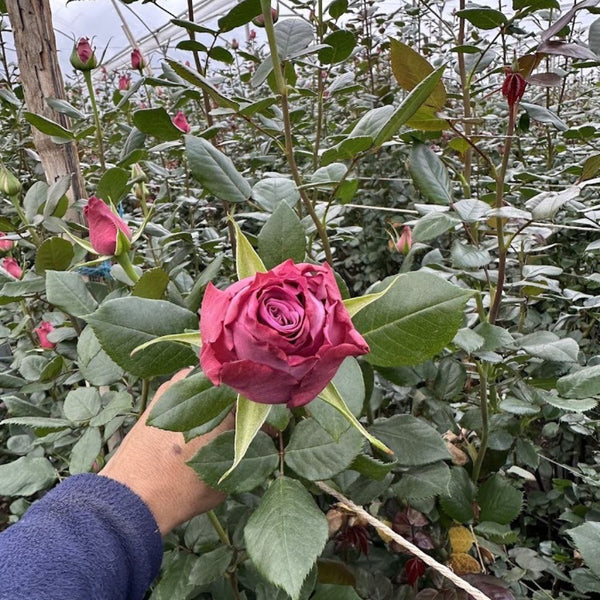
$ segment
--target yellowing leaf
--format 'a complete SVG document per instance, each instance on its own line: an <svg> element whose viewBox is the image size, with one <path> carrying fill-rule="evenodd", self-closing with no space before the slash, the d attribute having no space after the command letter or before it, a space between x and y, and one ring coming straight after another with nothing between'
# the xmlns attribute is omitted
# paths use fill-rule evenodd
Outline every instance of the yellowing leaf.
<svg viewBox="0 0 600 600"><path fill-rule="evenodd" d="M481 567L478 561L470 555L465 553L456 553L451 555L447 565L458 575L473 573L481 573Z"/></svg>
<svg viewBox="0 0 600 600"><path fill-rule="evenodd" d="M451 549L453 553L465 553L469 551L475 540L473 535L470 530L463 526L453 526L448 531Z"/></svg>

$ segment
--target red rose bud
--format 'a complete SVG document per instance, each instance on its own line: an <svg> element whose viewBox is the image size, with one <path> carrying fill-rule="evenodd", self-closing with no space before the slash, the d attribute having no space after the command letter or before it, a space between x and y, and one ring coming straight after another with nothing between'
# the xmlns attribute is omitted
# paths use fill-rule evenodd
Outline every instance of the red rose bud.
<svg viewBox="0 0 600 600"><path fill-rule="evenodd" d="M506 76L502 88L502 94L507 100L509 107L513 107L519 103L523 96L527 85L527 82L523 76L517 72L513 72L510 68L506 68Z"/></svg>
<svg viewBox="0 0 600 600"><path fill-rule="evenodd" d="M104 201L92 195L84 209L84 214L88 222L90 242L95 251L101 255L115 255L117 244L118 231L121 230L130 241L132 236L131 231L127 224L117 215L112 210Z"/></svg>
<svg viewBox="0 0 600 600"><path fill-rule="evenodd" d="M396 243L396 249L405 255L407 255L410 250L412 246L412 232L410 226L404 226L402 233L398 239Z"/></svg>
<svg viewBox="0 0 600 600"><path fill-rule="evenodd" d="M131 76L128 74L123 74L119 76L118 83L118 89L121 91L126 91L130 89L131 83Z"/></svg>
<svg viewBox="0 0 600 600"><path fill-rule="evenodd" d="M52 349L57 345L49 340L48 339L48 334L55 330L52 324L46 321L42 321L38 327L34 329L34 331L39 339L40 347L44 349Z"/></svg>
<svg viewBox="0 0 600 600"><path fill-rule="evenodd" d="M0 250L3 251L7 251L13 248L14 243L12 240L6 239L6 235L4 232L0 232Z"/></svg>
<svg viewBox="0 0 600 600"><path fill-rule="evenodd" d="M71 64L76 70L85 71L91 70L97 67L98 63L88 38L82 37L73 48L70 59Z"/></svg>
<svg viewBox="0 0 600 600"><path fill-rule="evenodd" d="M140 71L144 69L146 65L146 62L140 50L136 48L131 52L131 65L133 69Z"/></svg>
<svg viewBox="0 0 600 600"><path fill-rule="evenodd" d="M178 111L174 118L173 116L172 122L178 129L186 134L190 132L191 128L184 113L182 111Z"/></svg>
<svg viewBox="0 0 600 600"><path fill-rule="evenodd" d="M1 265L4 270L9 274L16 279L21 279L23 274L23 270L15 259L7 257L5 257L2 261Z"/></svg>
<svg viewBox="0 0 600 600"><path fill-rule="evenodd" d="M344 305L332 270L328 265L296 264L290 259L266 273L259 273L236 282L223 291L209 283L201 306L200 329L203 342L200 359L203 371L215 385L226 384L254 402L269 404L285 404L290 408L302 406L312 401L329 383L346 357L366 354L369 350L367 343L356 330Z"/></svg>
<svg viewBox="0 0 600 600"><path fill-rule="evenodd" d="M264 14L260 14L255 17L252 21L256 26L260 27L264 27L265 26L264 19ZM271 12L272 22L276 23L278 19L278 10L275 8L271 8Z"/></svg>
<svg viewBox="0 0 600 600"><path fill-rule="evenodd" d="M256 35L256 31L253 29L251 29L248 35L249 40L251 40L251 41L255 39L257 34Z"/></svg>

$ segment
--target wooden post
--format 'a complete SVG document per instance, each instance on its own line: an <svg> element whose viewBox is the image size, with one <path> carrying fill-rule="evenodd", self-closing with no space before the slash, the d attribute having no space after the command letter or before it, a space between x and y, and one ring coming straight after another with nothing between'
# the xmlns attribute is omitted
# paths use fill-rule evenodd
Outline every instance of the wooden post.
<svg viewBox="0 0 600 600"><path fill-rule="evenodd" d="M21 81L23 86L25 101L29 111L44 116L57 122L65 127L69 127L69 120L65 115L54 112L46 103L46 98L66 99L63 80L57 54L56 43L49 0L10 0L6 4L13 32ZM72 183L68 196L70 205L76 199L87 197L78 159L76 143L56 144L49 137L32 127L33 142L40 157L47 181L50 185L65 175L71 175ZM69 211L68 218L74 219L76 215Z"/></svg>

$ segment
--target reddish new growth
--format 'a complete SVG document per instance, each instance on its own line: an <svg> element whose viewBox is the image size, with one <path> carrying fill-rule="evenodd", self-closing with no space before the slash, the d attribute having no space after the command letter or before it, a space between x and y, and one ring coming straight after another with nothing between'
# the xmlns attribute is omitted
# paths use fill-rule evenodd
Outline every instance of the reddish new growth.
<svg viewBox="0 0 600 600"><path fill-rule="evenodd" d="M505 80L502 86L502 94L507 100L508 105L512 108L519 103L523 96L527 85L527 82L521 74L513 71L509 66L505 68L506 75Z"/></svg>

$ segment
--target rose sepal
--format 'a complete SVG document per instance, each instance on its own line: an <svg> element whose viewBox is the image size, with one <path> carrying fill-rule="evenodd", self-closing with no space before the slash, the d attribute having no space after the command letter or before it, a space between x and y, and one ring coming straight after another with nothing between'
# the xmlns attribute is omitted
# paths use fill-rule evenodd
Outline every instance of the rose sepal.
<svg viewBox="0 0 600 600"><path fill-rule="evenodd" d="M389 455L394 455L393 451L366 430L358 420L352 413L346 404L333 382L330 382L318 396L320 398L340 412L350 423L354 427L375 447Z"/></svg>
<svg viewBox="0 0 600 600"><path fill-rule="evenodd" d="M219 480L219 484L237 467L245 455L251 443L266 420L272 407L272 404L263 404L251 401L239 394L237 398L236 411L236 421L234 445L234 461L231 467L223 474Z"/></svg>
<svg viewBox="0 0 600 600"><path fill-rule="evenodd" d="M257 272L266 273L267 269L261 259L252 246L249 241L231 215L230 219L234 227L236 235L236 271L239 280L255 275Z"/></svg>
<svg viewBox="0 0 600 600"><path fill-rule="evenodd" d="M343 303L352 319L358 312L383 296L389 291L396 282L400 276L398 274L385 289L380 292L368 294L359 297L344 299Z"/></svg>
<svg viewBox="0 0 600 600"><path fill-rule="evenodd" d="M131 351L130 356L132 356L138 352L145 349L150 346L162 342L177 342L182 344L186 344L200 348L202 344L200 333L199 331L189 331L184 333L164 335L156 338L138 346Z"/></svg>
<svg viewBox="0 0 600 600"><path fill-rule="evenodd" d="M153 215L153 206L151 206L142 223L134 235L133 235L130 243L132 245L140 238L144 231L148 223Z"/></svg>
<svg viewBox="0 0 600 600"><path fill-rule="evenodd" d="M99 255L94 249L90 243L80 238L73 235L66 227L61 225L61 228L70 239L72 241L77 244L84 249L89 253ZM105 260L111 256L102 256L101 259Z"/></svg>

